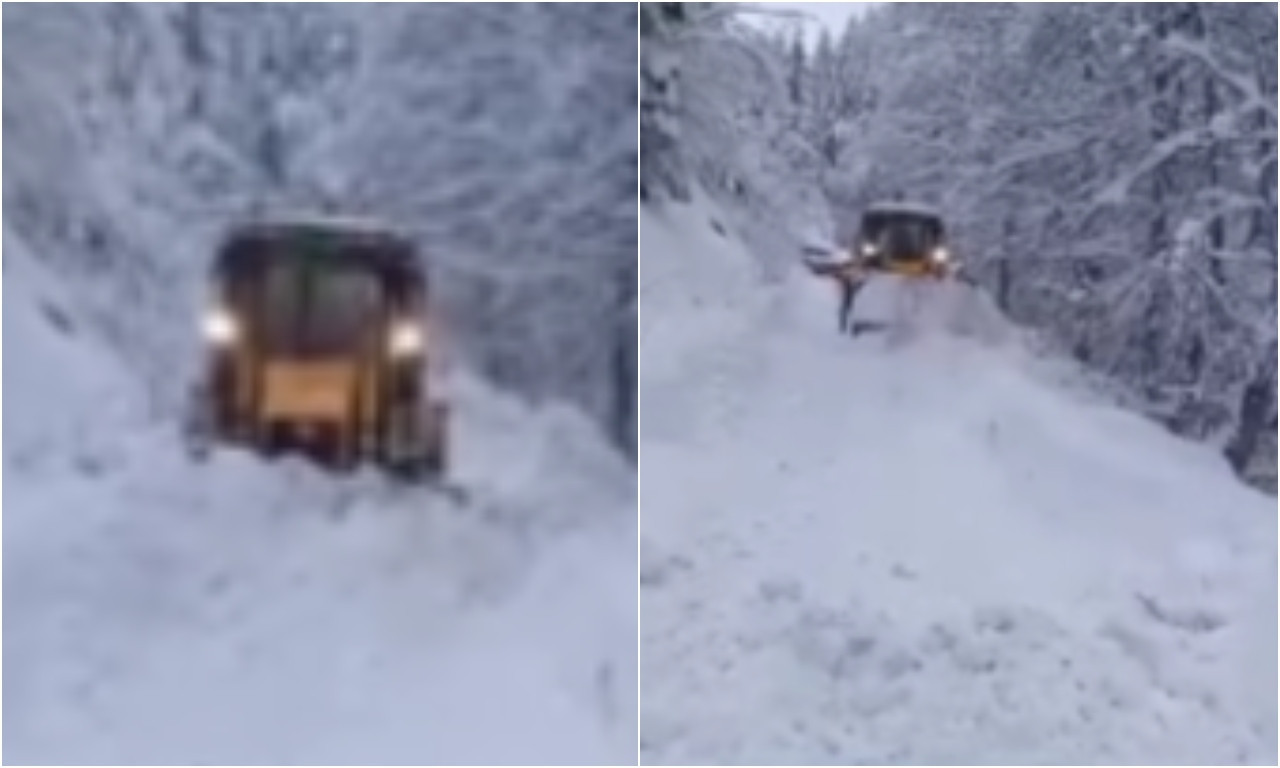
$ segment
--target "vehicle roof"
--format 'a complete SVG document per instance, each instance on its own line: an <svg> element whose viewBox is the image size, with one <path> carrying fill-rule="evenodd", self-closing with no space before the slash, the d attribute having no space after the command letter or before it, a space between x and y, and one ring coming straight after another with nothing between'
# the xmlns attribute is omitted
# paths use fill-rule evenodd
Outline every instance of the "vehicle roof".
<svg viewBox="0 0 1280 768"><path fill-rule="evenodd" d="M864 211L864 217L870 215L907 215L941 220L943 218L940 211L936 208L927 204L897 201L886 201L870 204Z"/></svg>
<svg viewBox="0 0 1280 768"><path fill-rule="evenodd" d="M346 231L376 232L381 233L400 231L398 227L389 220L367 215L335 213L287 207L283 208L271 208L255 212L252 219L244 223L248 225L269 225L334 229Z"/></svg>
<svg viewBox="0 0 1280 768"><path fill-rule="evenodd" d="M326 246L319 251L322 257L348 259L353 263L362 261L375 270L389 272L418 273L422 271L415 255L414 243L408 236L378 222L332 217L298 217L244 222L231 227L218 251L215 267L220 271L240 271L271 260L281 255L282 246L321 242Z"/></svg>

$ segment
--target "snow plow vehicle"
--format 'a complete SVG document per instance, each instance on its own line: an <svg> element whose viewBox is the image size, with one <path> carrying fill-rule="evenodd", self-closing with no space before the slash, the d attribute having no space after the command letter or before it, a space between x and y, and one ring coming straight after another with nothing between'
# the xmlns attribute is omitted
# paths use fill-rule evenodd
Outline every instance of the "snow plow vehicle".
<svg viewBox="0 0 1280 768"><path fill-rule="evenodd" d="M880 329L889 324L884 322L857 322L852 319L854 299L870 277L877 274L897 276L912 281L923 279L934 281L946 280L958 277L958 268L948 247L946 228L940 215L927 207L898 202L875 204L864 211L857 234L847 249L809 246L805 248L805 263L813 274L836 281L840 288L839 328L856 336L863 331Z"/></svg>
<svg viewBox="0 0 1280 768"><path fill-rule="evenodd" d="M875 205L864 211L858 233L849 251L843 252L811 247L806 250L806 257L823 257L819 260L808 258L806 262L814 273L824 276L855 275L864 276L869 273L878 272L913 277L945 278L954 276L956 269L947 244L946 228L940 215L927 208L900 203Z"/></svg>
<svg viewBox="0 0 1280 768"><path fill-rule="evenodd" d="M946 229L941 216L927 208L898 204L881 204L865 210L855 246L857 255L866 268L909 277L945 278L952 276L955 269L947 243Z"/></svg>
<svg viewBox="0 0 1280 768"><path fill-rule="evenodd" d="M412 241L387 229L323 222L247 224L231 230L216 255L211 275L213 300L204 317L202 329L206 348L202 374L192 393L187 422L187 437L199 456L218 444L240 445L270 456L285 450L301 452L329 467L349 468L367 461L413 479L439 478L446 469L448 407L427 383L439 359L428 319L427 282Z"/></svg>

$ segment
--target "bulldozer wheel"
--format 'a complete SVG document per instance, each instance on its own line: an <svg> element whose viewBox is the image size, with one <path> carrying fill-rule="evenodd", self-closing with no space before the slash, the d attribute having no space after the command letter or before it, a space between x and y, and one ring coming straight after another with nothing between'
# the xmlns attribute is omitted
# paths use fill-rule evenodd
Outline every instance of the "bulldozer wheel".
<svg viewBox="0 0 1280 768"><path fill-rule="evenodd" d="M437 476L442 475L446 470L448 461L447 444L449 410L446 405L437 402L430 405L430 425L426 436L427 444L423 461L429 472Z"/></svg>
<svg viewBox="0 0 1280 768"><path fill-rule="evenodd" d="M212 444L206 437L192 434L186 434L184 441L188 457L193 461L199 463L203 463L208 460L212 452Z"/></svg>
<svg viewBox="0 0 1280 768"><path fill-rule="evenodd" d="M423 454L414 457L392 462L387 465L387 469L391 475L403 481L414 483L435 482L443 478L446 470L446 458L440 445L431 443Z"/></svg>
<svg viewBox="0 0 1280 768"><path fill-rule="evenodd" d="M446 459L442 445L436 445L431 448L421 462L425 471L433 476L439 476L444 474L446 467Z"/></svg>
<svg viewBox="0 0 1280 768"><path fill-rule="evenodd" d="M384 448L382 462L389 474L403 481L415 483L440 481L446 472L447 456L445 441L446 409L438 404L432 404L421 423L422 429L418 439L422 441L406 456L398 456ZM408 411L402 412L403 418L421 418Z"/></svg>
<svg viewBox="0 0 1280 768"><path fill-rule="evenodd" d="M426 459L416 459L414 460L404 460L387 465L386 470L390 476L400 481L415 484L419 484L431 481L438 476Z"/></svg>
<svg viewBox="0 0 1280 768"><path fill-rule="evenodd" d="M215 439L213 432L213 425L206 412L200 408L202 404L197 401L193 400L183 418L180 428L182 441L189 457L194 461L201 462L207 460L213 450Z"/></svg>

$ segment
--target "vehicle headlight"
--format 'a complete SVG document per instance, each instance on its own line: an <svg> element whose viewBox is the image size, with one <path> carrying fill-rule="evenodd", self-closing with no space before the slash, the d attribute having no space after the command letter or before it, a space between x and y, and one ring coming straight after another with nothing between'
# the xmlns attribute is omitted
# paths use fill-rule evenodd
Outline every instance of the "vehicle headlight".
<svg viewBox="0 0 1280 768"><path fill-rule="evenodd" d="M240 325L234 314L225 308L217 307L208 311L203 319L203 333L207 341L218 346L228 345L236 341L240 334Z"/></svg>
<svg viewBox="0 0 1280 768"><path fill-rule="evenodd" d="M862 255L868 257L875 255L877 248L875 244L870 242L862 243L861 250Z"/></svg>
<svg viewBox="0 0 1280 768"><path fill-rule="evenodd" d="M415 323L405 322L397 322L392 325L388 342L390 354L394 357L401 358L417 355L422 351L425 343L425 335L421 327Z"/></svg>
<svg viewBox="0 0 1280 768"><path fill-rule="evenodd" d="M931 253L931 257L934 262L940 264L947 263L950 259L950 252L944 247L939 246L933 249Z"/></svg>

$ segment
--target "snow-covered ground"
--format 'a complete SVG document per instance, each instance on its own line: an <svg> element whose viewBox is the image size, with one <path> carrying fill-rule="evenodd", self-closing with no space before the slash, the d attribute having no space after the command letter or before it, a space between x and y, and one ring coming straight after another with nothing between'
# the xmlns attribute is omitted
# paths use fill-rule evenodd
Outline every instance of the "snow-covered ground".
<svg viewBox="0 0 1280 768"><path fill-rule="evenodd" d="M1016 332L995 322L976 297L952 302L970 321L964 336L938 329L896 343L877 335L853 340L835 335L834 291L803 274L775 290L753 284L744 248L711 229L712 206L701 204L642 216L641 438L641 761L648 763L902 763L953 764L1276 763L1276 501L1240 484L1212 448L1188 443L1086 391L1068 365L1034 356Z"/></svg>
<svg viewBox="0 0 1280 768"><path fill-rule="evenodd" d="M355 763L570 763L627 764L634 761L636 737L635 473L609 450L583 416L555 408L533 410L473 381L457 382L457 477L473 496L465 503L394 484L372 472L334 479L295 459L266 464L229 450L202 467L186 460L173 425L150 413L135 376L74 320L74 297L6 236L4 323L6 421L4 425L4 760L8 763Z"/></svg>

